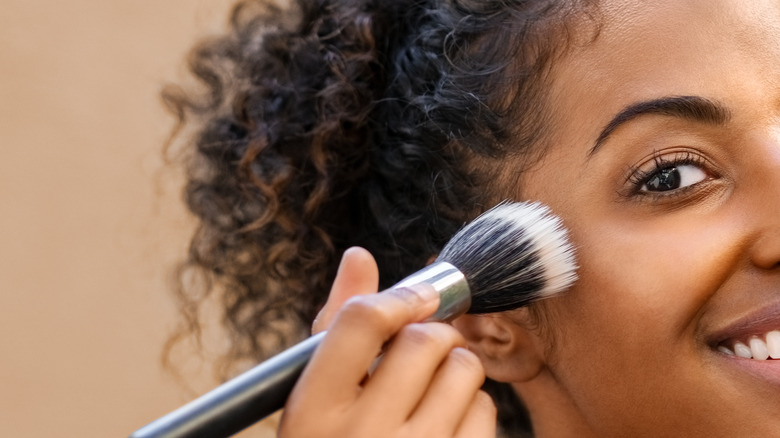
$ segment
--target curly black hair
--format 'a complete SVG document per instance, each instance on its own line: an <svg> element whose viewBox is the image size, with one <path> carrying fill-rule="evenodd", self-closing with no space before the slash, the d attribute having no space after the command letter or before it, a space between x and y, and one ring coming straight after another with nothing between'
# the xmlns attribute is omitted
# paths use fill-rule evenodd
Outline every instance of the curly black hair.
<svg viewBox="0 0 780 438"><path fill-rule="evenodd" d="M177 288L184 321L181 333L198 330L198 306L210 295L216 295L224 310L224 322L232 336L228 361L264 358L305 335L312 320L324 302L343 251L354 244L365 247L377 258L383 288L425 265L462 224L497 201L517 194L517 187L506 183L508 174L518 173L521 163L542 149L551 113L544 86L551 63L567 46L572 21L588 10L588 0L298 0L286 7L258 0L243 0L234 5L227 34L201 42L190 55L190 72L206 87L199 94L171 86L162 95L179 120L178 128L195 128L195 135L185 140L187 176L186 203L200 221L182 271L201 273L208 281L199 288ZM506 384L486 383L498 403L501 427L516 436L531 430L516 394Z"/></svg>

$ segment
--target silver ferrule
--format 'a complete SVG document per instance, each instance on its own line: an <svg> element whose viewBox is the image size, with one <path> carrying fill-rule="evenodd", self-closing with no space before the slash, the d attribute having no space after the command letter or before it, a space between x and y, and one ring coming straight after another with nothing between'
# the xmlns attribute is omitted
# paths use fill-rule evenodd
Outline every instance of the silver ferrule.
<svg viewBox="0 0 780 438"><path fill-rule="evenodd" d="M435 313L426 320L429 321L449 321L466 312L471 304L471 292L465 277L463 273L450 263L444 262L436 262L400 281L393 288L407 287L417 284L426 284L431 286L440 294L440 303Z"/></svg>

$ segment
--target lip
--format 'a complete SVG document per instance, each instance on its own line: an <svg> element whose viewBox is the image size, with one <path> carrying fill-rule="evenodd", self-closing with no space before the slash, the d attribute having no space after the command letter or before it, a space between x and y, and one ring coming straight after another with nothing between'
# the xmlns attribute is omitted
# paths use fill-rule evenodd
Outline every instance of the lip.
<svg viewBox="0 0 780 438"><path fill-rule="evenodd" d="M755 310L748 312L721 328L713 332L708 343L719 362L729 370L730 379L738 379L748 376L764 383L758 386L774 392L780 387L780 360L760 360L744 358L717 351L717 346L726 341L746 341L752 336L762 336L772 330L780 330L780 301L776 301ZM727 346L732 349L732 344Z"/></svg>
<svg viewBox="0 0 780 438"><path fill-rule="evenodd" d="M735 382L744 377L748 376L761 382L757 387L759 391L770 391L766 394L776 395L779 387L780 389L780 360L757 360L738 357L715 351L717 357L729 372L730 377L726 378L731 382ZM756 397L760 397L757 392Z"/></svg>
<svg viewBox="0 0 780 438"><path fill-rule="evenodd" d="M737 341L746 341L752 336L763 336L768 332L774 330L780 330L780 301L778 301L746 314L740 317L726 326L713 332L708 338L708 343L712 349L716 349L718 345L728 340Z"/></svg>

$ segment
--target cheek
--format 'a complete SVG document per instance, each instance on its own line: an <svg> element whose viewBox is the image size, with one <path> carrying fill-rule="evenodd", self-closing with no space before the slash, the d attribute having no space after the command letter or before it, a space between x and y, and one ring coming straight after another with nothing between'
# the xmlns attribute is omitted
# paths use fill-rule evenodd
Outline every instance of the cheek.
<svg viewBox="0 0 780 438"><path fill-rule="evenodd" d="M690 386L698 379L701 349L709 347L698 343L696 336L698 316L709 299L732 272L739 253L737 243L740 239L730 218L711 215L692 217L671 213L667 215L642 220L616 215L592 216L571 224L572 237L578 248L580 280L569 293L546 304L555 317L556 335L554 353L554 371L580 406L599 421L604 421L599 414L636 409L631 415L622 415L622 419L644 417L648 420L675 414L673 407L689 395L679 387Z"/></svg>
<svg viewBox="0 0 780 438"><path fill-rule="evenodd" d="M645 326L656 326L665 337L664 343L683 336L695 321L697 312L733 271L736 260L740 255L742 236L731 217L703 214L693 215L675 214L643 220L616 217L611 220L605 217L584 224L584 229L578 229L574 239L581 243L579 248L582 281L576 294L579 304L587 307L596 314L607 313L607 321L620 320L631 320L624 328L630 331L634 328Z"/></svg>
<svg viewBox="0 0 780 438"><path fill-rule="evenodd" d="M590 230L575 237L580 242L581 280L575 293L573 305L589 309L591 316L604 317L604 324L624 323L618 328L631 332L643 326L656 326L669 336L665 336L664 342L669 342L668 337L676 333L680 335L692 320L697 310L715 290L729 271L732 257L729 233L714 232L696 221L685 222L670 220L644 224L632 221L623 224L616 221L606 221L591 225ZM586 315L574 308L570 308L578 318Z"/></svg>

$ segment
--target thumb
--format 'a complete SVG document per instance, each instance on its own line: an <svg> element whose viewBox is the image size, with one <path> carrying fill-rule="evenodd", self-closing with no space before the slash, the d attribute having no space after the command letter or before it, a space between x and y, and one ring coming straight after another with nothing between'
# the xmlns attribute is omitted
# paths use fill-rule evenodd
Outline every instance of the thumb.
<svg viewBox="0 0 780 438"><path fill-rule="evenodd" d="M326 329L335 315L345 302L353 296L374 293L378 291L379 274L376 262L371 254L365 249L358 247L351 247L345 251L340 264L326 304L318 314L313 323L312 332L316 333Z"/></svg>

